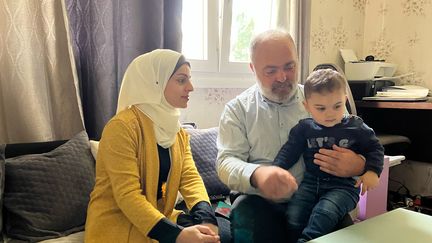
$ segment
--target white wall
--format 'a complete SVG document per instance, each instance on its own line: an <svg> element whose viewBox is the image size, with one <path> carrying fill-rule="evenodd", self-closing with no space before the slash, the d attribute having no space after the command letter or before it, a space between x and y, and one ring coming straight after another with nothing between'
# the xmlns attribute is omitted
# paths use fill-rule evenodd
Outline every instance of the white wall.
<svg viewBox="0 0 432 243"><path fill-rule="evenodd" d="M179 119L183 122L195 122L198 128L208 128L218 126L220 116L224 108L224 106L227 102L235 97L242 92L246 88L195 88L195 90L190 94L190 98L187 109L182 110L181 118Z"/></svg>
<svg viewBox="0 0 432 243"><path fill-rule="evenodd" d="M396 75L410 73L415 74L404 78L397 84L414 84L424 86L432 90L432 66L430 60L432 49L430 45L432 38L432 28L429 27L432 20L432 1L383 0L318 0L312 1L311 18L310 71L319 63L333 62L344 68L344 64L339 52L341 48L353 49L359 59L364 59L368 55L373 55L378 59L384 59L388 62L398 64Z"/></svg>

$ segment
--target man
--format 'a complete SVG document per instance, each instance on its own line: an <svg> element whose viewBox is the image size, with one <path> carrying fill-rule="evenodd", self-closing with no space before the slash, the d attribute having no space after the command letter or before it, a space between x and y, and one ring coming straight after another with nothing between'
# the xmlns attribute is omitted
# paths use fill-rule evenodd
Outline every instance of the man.
<svg viewBox="0 0 432 243"><path fill-rule="evenodd" d="M294 193L303 176L304 168L302 157L289 171L271 165L279 150L287 140L290 129L300 120L309 116L302 104L304 98L302 86L298 84L298 59L294 42L292 38L288 33L278 30L270 30L257 35L252 41L250 47L251 69L255 75L257 84L245 91L226 105L221 117L219 129L217 170L221 180L233 190L238 191L244 194L237 198L232 207L231 219L234 242L286 242L290 240L289 236L300 232L287 232L284 211L285 205L284 201ZM321 149L315 156L314 162L319 165L321 170L337 176L346 177L362 174L364 166L364 161L362 157L347 149L334 146L332 150Z"/></svg>

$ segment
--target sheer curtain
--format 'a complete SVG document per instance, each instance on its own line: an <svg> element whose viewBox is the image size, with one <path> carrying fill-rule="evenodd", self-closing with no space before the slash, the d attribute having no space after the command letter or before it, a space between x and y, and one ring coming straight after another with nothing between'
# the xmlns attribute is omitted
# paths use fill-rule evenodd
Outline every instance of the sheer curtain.
<svg viewBox="0 0 432 243"><path fill-rule="evenodd" d="M302 84L309 74L309 66L310 44L310 30L311 8L311 0L277 0L277 7L278 10L277 15L277 26L281 28L287 29L292 35L296 44L299 58L300 68L299 79Z"/></svg>
<svg viewBox="0 0 432 243"><path fill-rule="evenodd" d="M66 0L72 38L72 42L80 83L85 125L90 137L98 140L106 123L115 113L119 89L124 72L129 63L140 54L159 48L165 48L180 51L181 47L181 22L182 0L91 0Z"/></svg>
<svg viewBox="0 0 432 243"><path fill-rule="evenodd" d="M68 25L65 10L64 1L52 0L38 1L16 0L12 1L2 0L0 4L0 143L15 143L67 139L84 129L80 111L80 101L77 95L77 82L75 66L68 39Z"/></svg>

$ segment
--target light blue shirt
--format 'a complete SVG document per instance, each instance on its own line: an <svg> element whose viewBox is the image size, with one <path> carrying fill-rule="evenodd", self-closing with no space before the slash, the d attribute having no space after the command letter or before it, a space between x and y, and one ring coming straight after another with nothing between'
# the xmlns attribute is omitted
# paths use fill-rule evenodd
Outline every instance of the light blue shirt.
<svg viewBox="0 0 432 243"><path fill-rule="evenodd" d="M299 120L309 116L302 103L304 99L303 86L299 85L293 98L287 102L282 104L275 103L262 96L257 85L255 84L234 99L227 103L221 117L219 127L217 169L220 178L230 189L250 194L259 194L259 191L250 184L250 178L255 169L261 164L271 164L282 146L286 143L291 128L297 124ZM303 176L304 168L303 157L289 170L299 183Z"/></svg>

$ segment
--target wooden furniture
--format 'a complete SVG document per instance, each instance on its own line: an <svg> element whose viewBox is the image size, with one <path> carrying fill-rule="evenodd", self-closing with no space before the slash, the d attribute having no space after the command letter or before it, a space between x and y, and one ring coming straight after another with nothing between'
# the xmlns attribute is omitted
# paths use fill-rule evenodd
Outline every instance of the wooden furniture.
<svg viewBox="0 0 432 243"><path fill-rule="evenodd" d="M367 242L386 243L404 243L408 242L413 243L423 243L432 241L432 216L411 211L399 208L353 225L315 239L310 241L312 243L363 243Z"/></svg>
<svg viewBox="0 0 432 243"><path fill-rule="evenodd" d="M432 99L428 99L428 101L408 102L404 102L400 101L396 102L386 101L355 101L357 107L366 108L376 108L397 109L403 109L424 110L432 110Z"/></svg>
<svg viewBox="0 0 432 243"><path fill-rule="evenodd" d="M406 136L411 140L411 144L404 155L410 160L426 162L432 162L432 154L430 151L432 148L432 101L430 98L428 101L418 102L399 102L377 101L355 101L358 115L363 118L364 121L378 133L398 134Z"/></svg>

